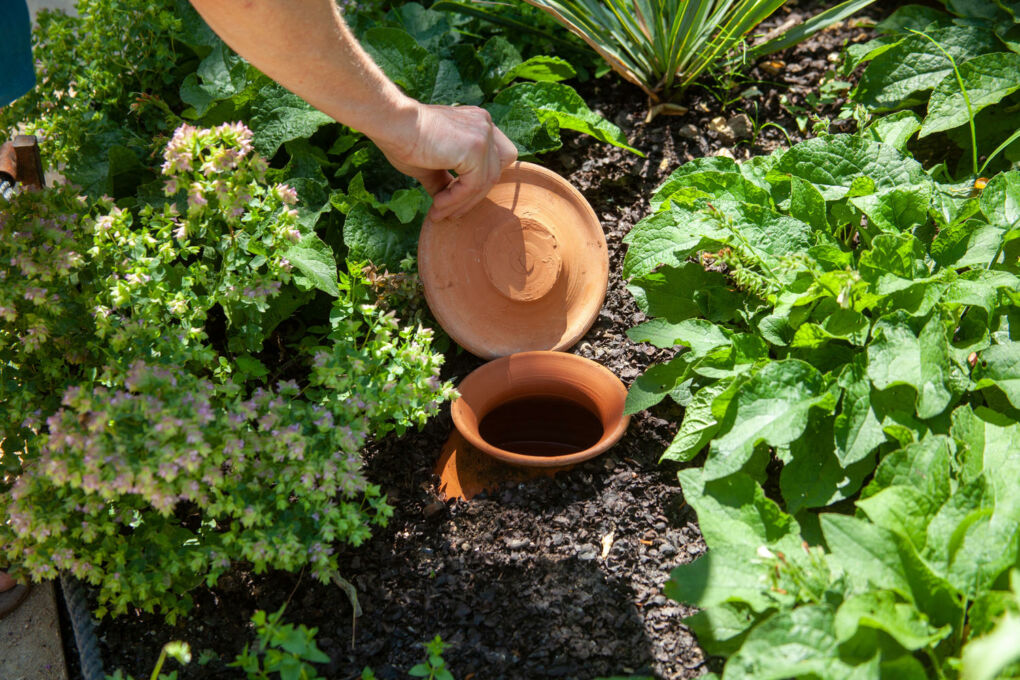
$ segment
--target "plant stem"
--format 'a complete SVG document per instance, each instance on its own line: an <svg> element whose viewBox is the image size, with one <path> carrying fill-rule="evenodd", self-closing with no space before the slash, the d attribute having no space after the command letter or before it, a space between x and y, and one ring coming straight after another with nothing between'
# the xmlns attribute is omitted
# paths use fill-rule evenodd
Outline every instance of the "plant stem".
<svg viewBox="0 0 1020 680"><path fill-rule="evenodd" d="M924 648L939 679L940 680L946 680L944 673L938 660L930 644Z"/></svg>
<svg viewBox="0 0 1020 680"><path fill-rule="evenodd" d="M925 33L911 29L906 29L910 32L922 36L936 46L950 62L962 95L966 104L968 113L968 120L971 138L972 148L972 166L974 175L977 176L979 171L976 138L976 131L974 119L974 114L971 102L955 60L938 42Z"/></svg>
<svg viewBox="0 0 1020 680"><path fill-rule="evenodd" d="M165 662L167 653L166 646L164 646L161 651L152 673L149 680L158 680L159 672L161 671L162 667Z"/></svg>
<svg viewBox="0 0 1020 680"><path fill-rule="evenodd" d="M1020 130L1017 130L993 151L986 159L984 163L976 174L983 174L989 163L1002 151L1013 142L1020 137Z"/></svg>

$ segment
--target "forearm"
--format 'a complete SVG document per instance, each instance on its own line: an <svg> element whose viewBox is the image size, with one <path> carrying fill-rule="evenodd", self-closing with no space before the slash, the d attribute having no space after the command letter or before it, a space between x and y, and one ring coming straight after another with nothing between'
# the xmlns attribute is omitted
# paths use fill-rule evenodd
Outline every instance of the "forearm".
<svg viewBox="0 0 1020 680"><path fill-rule="evenodd" d="M414 129L420 106L404 94L381 71L361 47L343 21L333 0L190 0L210 26L228 45L267 75L318 109L375 140L394 145L415 143L413 138L400 139L400 135Z"/></svg>

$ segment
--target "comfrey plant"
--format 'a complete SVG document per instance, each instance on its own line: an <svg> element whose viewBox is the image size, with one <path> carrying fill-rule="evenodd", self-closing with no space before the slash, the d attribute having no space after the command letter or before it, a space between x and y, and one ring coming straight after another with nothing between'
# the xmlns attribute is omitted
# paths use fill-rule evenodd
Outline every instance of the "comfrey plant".
<svg viewBox="0 0 1020 680"><path fill-rule="evenodd" d="M269 330L264 314L298 270L283 255L302 236L295 227L293 190L264 183L265 163L250 152L250 131L226 124L213 130L179 129L168 147L164 169L171 202L130 212L104 204L88 206L65 190L20 197L5 222L0 254L2 369L0 412L3 416L8 492L0 496L0 549L16 572L46 579L65 569L99 588L99 614L124 612L129 605L162 612L171 621L190 607L189 590L203 581L211 586L236 560L250 563L255 570L308 568L323 582L336 567L335 542L359 543L391 514L378 490L361 475L358 453L368 438L423 423L453 391L437 377L442 357L430 351L431 331L400 327L393 315L366 303L368 285L356 267L343 278L330 320L333 330L324 340L303 339L287 372L296 378L268 386L253 384L260 372L239 369L241 358L266 369L248 354L231 355L230 351L258 351ZM210 333L206 321L215 305L227 316L226 329Z"/></svg>

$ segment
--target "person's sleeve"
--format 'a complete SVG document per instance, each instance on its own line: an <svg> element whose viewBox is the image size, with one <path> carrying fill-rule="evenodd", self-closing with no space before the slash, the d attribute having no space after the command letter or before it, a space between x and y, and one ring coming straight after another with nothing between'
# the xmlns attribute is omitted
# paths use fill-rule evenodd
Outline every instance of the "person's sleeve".
<svg viewBox="0 0 1020 680"><path fill-rule="evenodd" d="M26 0L0 0L0 107L5 106L17 99L33 88L36 82L31 47L31 22Z"/></svg>

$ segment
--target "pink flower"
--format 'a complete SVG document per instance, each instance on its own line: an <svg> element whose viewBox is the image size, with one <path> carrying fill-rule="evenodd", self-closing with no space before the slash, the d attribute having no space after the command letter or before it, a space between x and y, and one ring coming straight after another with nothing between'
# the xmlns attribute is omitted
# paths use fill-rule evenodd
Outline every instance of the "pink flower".
<svg viewBox="0 0 1020 680"><path fill-rule="evenodd" d="M276 185L275 190L276 194L285 205L292 205L297 202L298 198L296 190L285 184Z"/></svg>
<svg viewBox="0 0 1020 680"><path fill-rule="evenodd" d="M188 194L188 207L197 211L202 209L208 202L203 194L203 190L200 184L196 182L191 185Z"/></svg>

